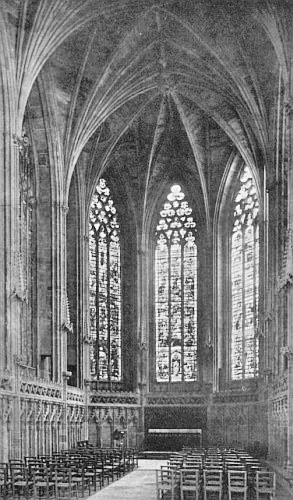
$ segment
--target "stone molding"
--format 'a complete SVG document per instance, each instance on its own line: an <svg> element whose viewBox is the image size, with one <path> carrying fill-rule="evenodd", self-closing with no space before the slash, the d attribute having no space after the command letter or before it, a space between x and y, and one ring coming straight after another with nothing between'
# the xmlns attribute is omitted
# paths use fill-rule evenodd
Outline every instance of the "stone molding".
<svg viewBox="0 0 293 500"><path fill-rule="evenodd" d="M91 407L89 413L89 420L95 421L97 423L101 424L106 423L110 425L115 422L115 425L119 425L125 428L131 424L137 424L139 420L139 408L119 407L114 407L110 408L106 407Z"/></svg>
<svg viewBox="0 0 293 500"><path fill-rule="evenodd" d="M72 387L67 387L67 400L70 401L81 403L84 403L85 401L85 394L83 390L81 389L76 388Z"/></svg>
<svg viewBox="0 0 293 500"><path fill-rule="evenodd" d="M123 405L127 404L128 405L139 405L139 396L133 393L124 392L122 393L113 393L109 392L95 393L91 392L90 395L90 405L96 404L100 404Z"/></svg>
<svg viewBox="0 0 293 500"><path fill-rule="evenodd" d="M36 381L20 381L20 392L30 395L36 396L43 396L56 399L62 399L62 389L60 385L50 384L46 382Z"/></svg>
<svg viewBox="0 0 293 500"><path fill-rule="evenodd" d="M238 391L240 392L229 393L231 392L223 393L220 392L213 395L213 403L252 403L259 402L259 395L257 391L252 392L244 391L242 392Z"/></svg>
<svg viewBox="0 0 293 500"><path fill-rule="evenodd" d="M207 405L207 396L196 395L184 394L168 396L163 394L153 395L146 395L147 405L186 405Z"/></svg>

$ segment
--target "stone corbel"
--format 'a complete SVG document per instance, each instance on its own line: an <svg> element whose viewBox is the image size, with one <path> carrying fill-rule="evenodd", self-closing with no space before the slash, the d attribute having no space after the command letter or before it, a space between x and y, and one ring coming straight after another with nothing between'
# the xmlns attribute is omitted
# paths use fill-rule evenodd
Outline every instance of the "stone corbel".
<svg viewBox="0 0 293 500"><path fill-rule="evenodd" d="M28 201L29 205L29 206L32 210L36 208L38 204L37 198L35 196L31 196Z"/></svg>
<svg viewBox="0 0 293 500"><path fill-rule="evenodd" d="M12 381L9 377L7 377L3 376L0 382L0 388L6 390L11 391L13 390Z"/></svg>
<svg viewBox="0 0 293 500"><path fill-rule="evenodd" d="M285 113L289 116L292 115L293 111L293 107L292 102L289 98L289 100L287 100L284 104Z"/></svg>
<svg viewBox="0 0 293 500"><path fill-rule="evenodd" d="M13 145L18 149L20 153L24 155L24 154L27 150L29 146L29 143L28 138L25 133L24 131L21 137L20 137L15 134L14 133L12 137L13 141Z"/></svg>
<svg viewBox="0 0 293 500"><path fill-rule="evenodd" d="M146 351L147 347L145 342L138 342L138 351L142 353L144 353Z"/></svg>
<svg viewBox="0 0 293 500"><path fill-rule="evenodd" d="M83 343L87 345L89 345L93 342L92 341L91 337L87 334L83 336Z"/></svg>
<svg viewBox="0 0 293 500"><path fill-rule="evenodd" d="M24 303L26 302L26 297L21 295L17 290L18 289L14 288L10 296L10 300L19 302Z"/></svg>
<svg viewBox="0 0 293 500"><path fill-rule="evenodd" d="M69 380L72 375L72 372L68 371L64 371L62 372L63 380L65 381Z"/></svg>
<svg viewBox="0 0 293 500"><path fill-rule="evenodd" d="M292 358L293 356L293 348L287 345L288 346L283 346L280 351L280 353L284 356L288 358Z"/></svg>
<svg viewBox="0 0 293 500"><path fill-rule="evenodd" d="M62 331L66 333L73 333L73 323L67 324L64 322L61 327Z"/></svg>
<svg viewBox="0 0 293 500"><path fill-rule="evenodd" d="M21 366L21 367L26 369L27 367L24 360L21 356L14 355L14 360L15 364Z"/></svg>
<svg viewBox="0 0 293 500"><path fill-rule="evenodd" d="M291 272L287 272L281 279L279 276L276 286L277 291L279 292L288 288L293 285L293 275Z"/></svg>
<svg viewBox="0 0 293 500"><path fill-rule="evenodd" d="M259 328L256 329L255 338L262 339L260 338L264 338L264 333L263 329Z"/></svg>

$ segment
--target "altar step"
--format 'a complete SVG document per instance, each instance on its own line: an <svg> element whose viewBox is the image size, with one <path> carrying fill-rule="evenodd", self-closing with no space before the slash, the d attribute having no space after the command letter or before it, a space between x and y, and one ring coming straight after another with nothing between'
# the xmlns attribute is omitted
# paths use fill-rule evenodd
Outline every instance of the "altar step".
<svg viewBox="0 0 293 500"><path fill-rule="evenodd" d="M140 459L159 460L169 460L171 456L175 454L177 452L171 451L164 451L166 450L158 451L151 451L145 450L147 451L140 451L138 454L138 458Z"/></svg>

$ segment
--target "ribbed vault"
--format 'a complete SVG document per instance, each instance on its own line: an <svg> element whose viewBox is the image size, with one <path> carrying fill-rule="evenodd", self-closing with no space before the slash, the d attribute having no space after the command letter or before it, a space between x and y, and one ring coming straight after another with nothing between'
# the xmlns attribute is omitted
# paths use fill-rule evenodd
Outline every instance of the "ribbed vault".
<svg viewBox="0 0 293 500"><path fill-rule="evenodd" d="M229 150L225 151L226 160L233 150L238 150L248 165L271 166L271 145L274 140L270 133L276 94L287 82L287 50L281 18L286 19L287 2L281 7L272 1L257 2L249 1L215 2L203 0L189 1L130 0L106 1L15 0L7 2L6 21L15 40L15 74L18 90L18 104L20 121L24 114L33 86L38 78L49 79L55 103L54 111L61 148L59 156L64 182L63 194L66 198L74 169L82 152L89 154L87 178L89 193L97 176L121 154L143 164L139 186L145 211L152 187L160 177L160 171L170 163L180 162L182 151L186 151L189 167L200 185L199 192L209 226L212 215L211 180L216 174L218 185L225 165L219 171L218 162L225 161L219 152L224 142ZM176 151L170 144L174 146L175 134L177 143Z"/></svg>

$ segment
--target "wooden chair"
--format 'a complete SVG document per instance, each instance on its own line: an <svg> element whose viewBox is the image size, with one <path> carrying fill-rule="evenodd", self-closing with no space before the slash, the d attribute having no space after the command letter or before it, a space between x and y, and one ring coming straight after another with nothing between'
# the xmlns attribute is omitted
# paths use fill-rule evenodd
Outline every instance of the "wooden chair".
<svg viewBox="0 0 293 500"><path fill-rule="evenodd" d="M51 496L55 494L55 483L50 470L44 466L40 466L32 468L32 473L34 493L34 500L41 499L50 499Z"/></svg>
<svg viewBox="0 0 293 500"><path fill-rule="evenodd" d="M6 500L7 496L9 493L11 485L8 475L8 464L6 463L0 463L0 496L5 500Z"/></svg>
<svg viewBox="0 0 293 500"><path fill-rule="evenodd" d="M11 481L12 497L15 498L20 497L21 495L25 496L28 500L33 493L33 480L30 478L28 468L23 465L12 464L10 465L11 475Z"/></svg>
<svg viewBox="0 0 293 500"><path fill-rule="evenodd" d="M55 490L56 500L62 497L62 499L67 498L71 500L73 495L78 499L78 486L76 482L72 481L72 476L71 469L66 468L62 469L55 469Z"/></svg>
<svg viewBox="0 0 293 500"><path fill-rule="evenodd" d="M180 469L180 500L184 500L186 497L190 497L194 500L198 500L199 496L200 488L199 469L193 469L187 468L189 469Z"/></svg>
<svg viewBox="0 0 293 500"><path fill-rule="evenodd" d="M103 482L102 471L101 473L100 469L97 470L95 461L93 461L86 459L84 463L84 476L86 479L87 477L90 482L90 487L93 487L94 492L95 491L97 490L97 485L99 482L100 489L101 489Z"/></svg>
<svg viewBox="0 0 293 500"><path fill-rule="evenodd" d="M78 491L80 491L83 499L84 497L85 491L88 490L88 495L90 495L91 487L91 478L87 475L86 477L85 472L85 467L83 462L79 462L79 463L72 464L71 470L72 482L76 483Z"/></svg>
<svg viewBox="0 0 293 500"><path fill-rule="evenodd" d="M229 500L233 500L233 493L237 494L237 498L238 500L239 496L243 498L243 500L247 500L247 472L243 470L228 470L228 490Z"/></svg>
<svg viewBox="0 0 293 500"><path fill-rule="evenodd" d="M256 471L256 499L259 500L262 498L265 499L268 497L272 500L274 500L276 496L276 475L274 472L264 471ZM263 498L262 495L266 495Z"/></svg>
<svg viewBox="0 0 293 500"><path fill-rule="evenodd" d="M156 471L156 484L157 500L163 499L167 493L169 500L174 500L177 496L178 491L179 487L179 475L177 470L171 469L161 469Z"/></svg>
<svg viewBox="0 0 293 500"><path fill-rule="evenodd" d="M204 491L204 500L208 500L208 497L209 493L216 493L218 496L219 500L223 499L222 498L223 488L223 473L222 469L217 468L219 469L209 467L211 468L205 469L203 471L203 477L204 481L203 485Z"/></svg>

